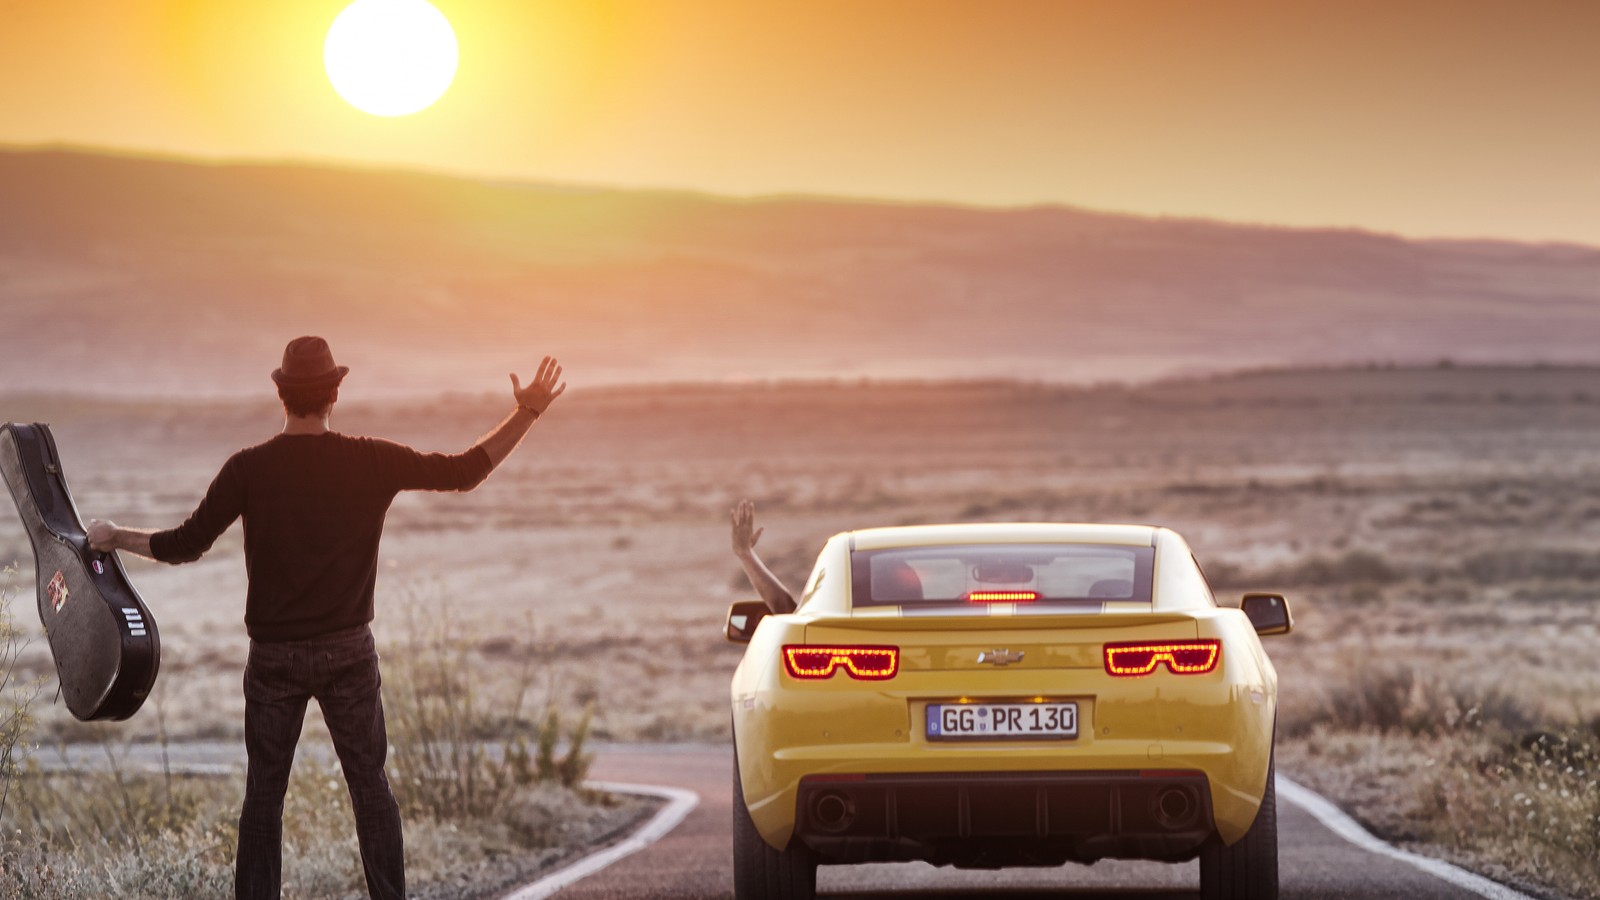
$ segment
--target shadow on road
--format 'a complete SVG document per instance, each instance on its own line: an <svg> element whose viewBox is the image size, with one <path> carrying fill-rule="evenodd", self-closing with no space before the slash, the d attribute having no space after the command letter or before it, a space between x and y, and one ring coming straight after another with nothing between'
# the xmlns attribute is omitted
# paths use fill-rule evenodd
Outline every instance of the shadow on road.
<svg viewBox="0 0 1600 900"><path fill-rule="evenodd" d="M1136 889L1120 890L1103 887L1084 887L1083 892L1059 887L1022 887L1022 889L986 890L982 893L983 900L1018 900L1037 897L1073 897L1079 900L1096 900L1103 897L1114 897L1118 900L1194 900L1195 890L1158 890ZM942 890L864 890L847 894L818 894L828 900L883 900L886 896L904 900L921 897L973 897L978 894L970 887L952 887Z"/></svg>

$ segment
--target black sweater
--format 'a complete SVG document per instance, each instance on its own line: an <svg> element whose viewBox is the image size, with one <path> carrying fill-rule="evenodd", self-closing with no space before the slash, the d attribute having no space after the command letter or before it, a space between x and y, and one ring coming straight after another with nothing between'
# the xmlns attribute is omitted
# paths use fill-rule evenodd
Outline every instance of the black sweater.
<svg viewBox="0 0 1600 900"><path fill-rule="evenodd" d="M425 454L396 442L331 433L312 435L280 435L234 454L224 465L193 514L180 527L151 535L151 553L160 562L179 563L198 560L237 517L243 517L248 588L245 621L251 639L267 642L302 640L362 625L373 619L378 550L386 512L397 493L404 490L467 491L483 482L493 467L487 454L480 446L458 455Z"/></svg>

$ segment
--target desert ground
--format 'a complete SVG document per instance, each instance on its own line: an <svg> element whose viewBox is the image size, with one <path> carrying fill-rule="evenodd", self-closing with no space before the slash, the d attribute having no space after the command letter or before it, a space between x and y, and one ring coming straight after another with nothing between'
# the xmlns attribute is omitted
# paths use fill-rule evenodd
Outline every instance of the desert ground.
<svg viewBox="0 0 1600 900"><path fill-rule="evenodd" d="M402 654L420 631L447 627L485 696L526 710L595 708L595 737L623 741L717 741L727 734L726 682L741 650L719 634L728 602L753 596L728 550L727 510L740 496L754 498L765 533L758 548L789 583L800 583L823 539L841 530L896 523L1039 520L1156 523L1185 534L1225 602L1250 589L1284 590L1295 608L1296 632L1267 645L1281 677L1280 768L1333 795L1379 831L1549 895L1600 896L1600 802L1592 761L1600 719L1600 617L1600 368L1469 368L1444 363L1430 367L1263 371L1183 381L1074 387L1010 381L933 383L856 382L583 388L582 373L517 454L473 494L406 494L394 504L384 542L376 628L385 655ZM52 423L80 512L132 525L171 527L186 517L229 452L275 433L280 413L266 392L259 401L101 400L88 393L0 396L0 418ZM236 739L241 734L244 571L237 525L202 562L173 568L130 559L129 572L161 624L164 667L151 705L128 723L82 726L44 696L38 740L169 740ZM334 414L335 429L392 437L428 450L460 451L495 423L510 401L495 393L367 402L353 375ZM0 558L21 562L19 619L33 627L30 552L17 521L0 515ZM30 671L49 674L48 656L37 638L21 660Z"/></svg>

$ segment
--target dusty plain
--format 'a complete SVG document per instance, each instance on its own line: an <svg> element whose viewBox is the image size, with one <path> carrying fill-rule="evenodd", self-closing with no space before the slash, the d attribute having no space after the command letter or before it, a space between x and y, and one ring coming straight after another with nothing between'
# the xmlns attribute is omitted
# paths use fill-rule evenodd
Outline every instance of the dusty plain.
<svg viewBox="0 0 1600 900"><path fill-rule="evenodd" d="M1132 386L1065 387L1021 382L729 384L583 389L581 377L514 458L474 494L402 496L393 507L384 541L376 632L395 654L420 620L447 623L485 695L509 704L524 683L527 714L594 703L596 739L627 741L717 741L727 734L726 682L742 650L719 635L727 603L752 596L728 550L727 509L741 496L754 498L765 533L759 548L783 578L798 584L827 535L861 526L946 521L1100 521L1166 524L1187 536L1226 603L1248 589L1282 589L1295 605L1297 631L1268 645L1281 677L1280 765L1285 773L1328 792L1379 831L1547 895L1600 896L1600 801L1593 756L1600 719L1600 616L1600 368L1463 368L1433 367L1273 371ZM170 527L186 517L229 452L274 434L280 419L270 394L255 402L106 401L86 395L0 395L0 419L51 422L80 511L131 525ZM241 531L236 525L202 562L174 568L130 559L130 573L160 622L164 656L158 689L147 709L125 724L82 726L57 705L40 708L39 740L151 740L237 740L241 732L244 574ZM496 393L363 402L363 383L352 375L334 417L336 429L395 438L429 450L460 451L495 423L510 402ZM0 514L0 559L22 563L20 620L32 627L30 550L15 517ZM39 638L23 653L24 668L48 674L49 659Z"/></svg>

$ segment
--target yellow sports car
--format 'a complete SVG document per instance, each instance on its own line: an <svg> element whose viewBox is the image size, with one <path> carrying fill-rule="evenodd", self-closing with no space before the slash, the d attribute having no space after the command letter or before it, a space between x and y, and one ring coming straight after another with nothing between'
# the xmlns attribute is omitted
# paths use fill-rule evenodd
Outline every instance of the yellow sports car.
<svg viewBox="0 0 1600 900"><path fill-rule="evenodd" d="M836 535L825 544L794 613L772 614L762 602L734 603L727 622L728 639L749 644L730 686L736 752L733 841L736 897L813 897L817 865L916 860L961 867L1051 866L1110 858L1200 862L1202 896L1259 900L1277 896L1276 821L1272 770L1277 678L1257 636L1289 632L1292 616L1280 594L1248 594L1239 609L1219 607L1185 540L1166 528L1121 525L971 524L868 529Z"/></svg>

